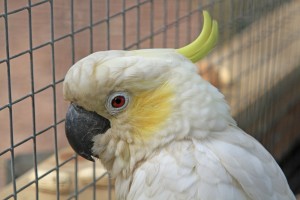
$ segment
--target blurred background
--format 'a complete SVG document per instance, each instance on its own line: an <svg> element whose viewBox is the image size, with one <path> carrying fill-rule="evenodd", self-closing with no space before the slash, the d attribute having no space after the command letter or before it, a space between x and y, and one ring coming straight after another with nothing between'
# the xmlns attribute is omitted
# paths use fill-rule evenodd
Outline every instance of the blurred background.
<svg viewBox="0 0 300 200"><path fill-rule="evenodd" d="M198 63L199 73L223 92L231 107L231 112L241 128L258 139L275 158L283 169L295 194L300 193L300 41L300 1L296 0L132 0L110 1L106 0L0 0L0 176L0 198L5 199L114 199L113 182L99 163L90 163L81 159L70 150L64 134L64 119L67 107L62 95L62 84L64 76L73 63L93 52L110 49L177 48L185 45L197 37L202 27L202 11L207 9L218 22L220 29L220 38L217 46L210 55Z"/></svg>

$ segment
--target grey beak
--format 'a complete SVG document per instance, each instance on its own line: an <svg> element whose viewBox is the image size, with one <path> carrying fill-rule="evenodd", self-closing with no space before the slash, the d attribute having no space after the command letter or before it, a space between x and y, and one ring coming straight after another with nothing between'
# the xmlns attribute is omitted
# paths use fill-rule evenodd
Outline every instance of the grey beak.
<svg viewBox="0 0 300 200"><path fill-rule="evenodd" d="M94 161L91 150L93 146L93 137L99 134L104 134L110 127L110 121L94 112L90 112L79 106L73 103L71 103L68 109L66 116L65 126L65 130L68 141L73 149L77 153L84 158L91 161Z"/></svg>

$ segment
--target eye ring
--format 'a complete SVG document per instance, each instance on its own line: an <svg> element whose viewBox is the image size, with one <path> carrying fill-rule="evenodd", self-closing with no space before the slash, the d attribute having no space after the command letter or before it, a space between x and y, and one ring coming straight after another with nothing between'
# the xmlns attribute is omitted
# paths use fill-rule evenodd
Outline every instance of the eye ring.
<svg viewBox="0 0 300 200"><path fill-rule="evenodd" d="M115 92L109 95L106 102L106 108L111 115L115 115L124 110L127 106L130 100L130 97L128 93L126 92L118 91L120 92Z"/></svg>

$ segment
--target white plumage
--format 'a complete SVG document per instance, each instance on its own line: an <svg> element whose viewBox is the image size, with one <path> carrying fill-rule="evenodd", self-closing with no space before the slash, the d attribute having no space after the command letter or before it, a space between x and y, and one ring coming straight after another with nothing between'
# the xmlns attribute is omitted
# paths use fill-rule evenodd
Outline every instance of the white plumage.
<svg viewBox="0 0 300 200"><path fill-rule="evenodd" d="M266 150L252 138L245 134L234 128L229 128L228 133L221 133L202 141L192 139L188 139L169 144L164 148L156 153L139 167L128 180L118 179L119 188L129 188L119 195L119 199L180 199L184 200L189 199L245 199L266 200L295 199L289 188L282 172L274 160ZM238 138L245 141L246 146L241 145L236 141L232 143L233 135L238 134Z"/></svg>
<svg viewBox="0 0 300 200"><path fill-rule="evenodd" d="M230 115L228 106L225 101L223 95L214 87L198 75L194 64L172 49L154 49L135 51L112 51L95 53L75 64L67 74L64 84L64 90L65 98L89 111L93 111L109 120L112 126L103 134L99 134L93 137L93 155L97 156L116 179L116 191L117 199L140 200L155 199L159 200L176 199L197 199L201 200L224 199L282 200L295 198L289 187L285 177L275 160L256 140L238 128ZM126 108L115 115L111 116L105 105L110 94L116 91L126 91L130 96L131 101ZM165 118L161 118L157 126L151 122L162 116L159 111L166 112ZM144 126L136 130L136 128L142 121ZM143 105L134 105L134 102L143 102ZM164 110L166 105L170 106L170 110ZM148 103L152 106L149 112ZM152 105L152 100L157 102Z"/></svg>

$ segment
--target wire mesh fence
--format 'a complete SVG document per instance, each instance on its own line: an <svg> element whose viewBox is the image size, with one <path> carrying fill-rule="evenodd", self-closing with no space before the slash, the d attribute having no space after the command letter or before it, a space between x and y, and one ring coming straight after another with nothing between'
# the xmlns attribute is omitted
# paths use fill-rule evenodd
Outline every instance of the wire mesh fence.
<svg viewBox="0 0 300 200"><path fill-rule="evenodd" d="M198 64L201 74L221 90L232 107L233 114L241 126L263 143L268 150L279 160L299 137L299 123L300 85L299 80L300 72L300 27L296 25L300 18L300 3L295 0L255 0L251 1L229 0L138 0L134 1L84 0L55 1L49 0L0 0L0 135L0 197L6 199L114 199L113 182L99 163L88 163L77 156L69 148L64 133L64 121L67 105L62 96L62 83L66 72L73 63L93 52L111 49L176 48L188 43L196 37L202 26L202 10L209 10L212 16L217 19L220 25L220 43L209 56Z"/></svg>

